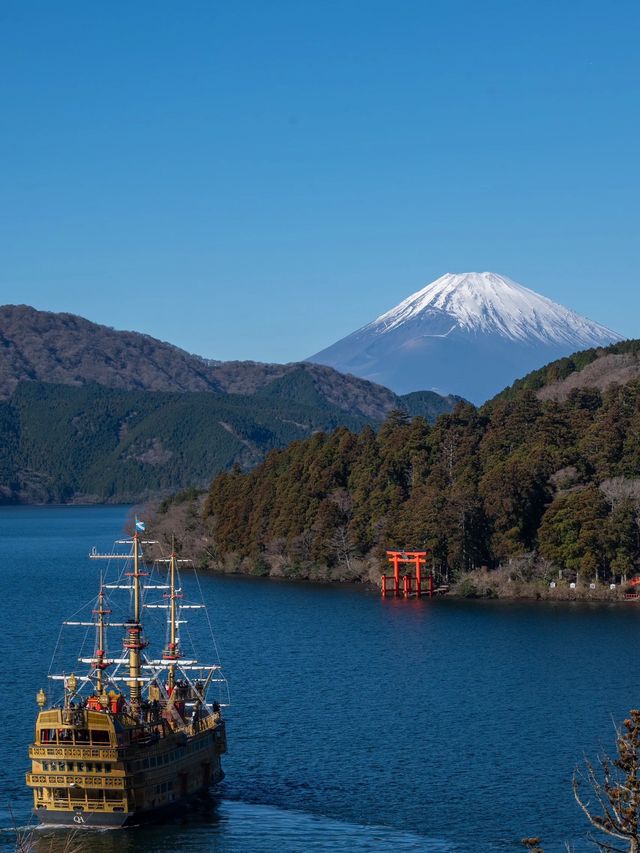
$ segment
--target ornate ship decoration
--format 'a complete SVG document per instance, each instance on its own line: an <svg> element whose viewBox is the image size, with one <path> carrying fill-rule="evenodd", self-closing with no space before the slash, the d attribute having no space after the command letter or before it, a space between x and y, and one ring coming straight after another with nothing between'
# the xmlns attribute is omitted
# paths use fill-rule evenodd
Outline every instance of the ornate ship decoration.
<svg viewBox="0 0 640 853"><path fill-rule="evenodd" d="M42 823L105 828L141 822L207 792L210 786L222 780L221 755L226 752L225 724L220 710L229 702L208 700L208 693L217 687L220 700L229 696L219 663L205 664L183 654L191 636L185 616L194 610L205 610L204 603L191 603L184 595L178 566L191 561L179 559L173 546L169 558L146 562L142 548L159 543L141 539L145 524L137 520L132 538L117 541L117 546L129 545L129 553L89 554L92 559L108 561L89 621L69 621L62 624L85 628L85 639L94 627L96 643L91 656L76 659L87 667L85 674L49 674L49 679L63 691L50 705L43 688L37 694L38 711L34 741L28 750L32 766L25 779L33 791L35 812ZM164 646L156 658L147 652L154 646L147 641L143 626L143 612L147 623L161 617ZM112 621L111 597L127 591L131 604L123 622ZM107 637L113 628L124 632L122 656L110 657Z"/></svg>

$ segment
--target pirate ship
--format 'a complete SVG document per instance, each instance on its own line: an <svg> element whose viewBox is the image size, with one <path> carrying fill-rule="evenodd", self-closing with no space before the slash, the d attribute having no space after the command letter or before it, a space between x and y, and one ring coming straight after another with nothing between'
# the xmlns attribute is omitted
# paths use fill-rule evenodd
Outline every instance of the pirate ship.
<svg viewBox="0 0 640 853"><path fill-rule="evenodd" d="M144 523L136 521L133 538L117 542L129 546L126 553L99 554L94 550L90 556L116 566L114 582L108 582L111 569L101 575L99 589L89 620L63 623L91 631L95 627L95 645L91 656L77 658L86 668L84 674L55 674L48 676L62 691L50 705L43 689L36 696L39 710L35 727L35 738L28 751L32 766L25 779L33 790L34 810L42 823L105 828L135 823L181 805L205 792L224 777L220 756L226 752L225 724L221 712L222 702L210 701L207 696L214 684L225 684L219 664L205 664L183 654L181 634L186 625L185 611L204 608L204 604L186 603L179 574L179 564L190 561L179 559L173 546L169 558L148 562L142 549L156 544L142 538ZM155 614L164 624L162 651L155 657L147 652L154 644L147 639L143 625L143 613ZM122 622L112 621L111 599L126 589L130 599ZM123 631L123 651L118 658L108 656L110 628Z"/></svg>

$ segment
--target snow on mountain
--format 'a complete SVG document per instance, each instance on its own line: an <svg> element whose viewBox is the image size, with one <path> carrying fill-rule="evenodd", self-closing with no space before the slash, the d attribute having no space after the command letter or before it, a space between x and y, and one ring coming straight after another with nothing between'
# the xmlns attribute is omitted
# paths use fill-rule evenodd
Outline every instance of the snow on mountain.
<svg viewBox="0 0 640 853"><path fill-rule="evenodd" d="M458 394L479 404L520 376L553 360L582 349L609 344L622 339L618 334L501 275L485 272L479 273L446 274L404 300L369 324L308 359L384 384L399 393L425 389Z"/></svg>

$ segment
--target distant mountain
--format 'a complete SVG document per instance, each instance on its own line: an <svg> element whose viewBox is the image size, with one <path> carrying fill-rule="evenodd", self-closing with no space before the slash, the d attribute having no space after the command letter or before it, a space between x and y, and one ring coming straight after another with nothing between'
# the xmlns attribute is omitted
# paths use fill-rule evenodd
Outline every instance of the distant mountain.
<svg viewBox="0 0 640 853"><path fill-rule="evenodd" d="M268 451L320 431L330 431L341 425L358 431L366 425L378 426L393 408L432 419L455 406L457 400L426 392L403 399L382 386L314 364L269 365L250 362L211 362L136 332L118 332L72 315L40 312L26 306L5 306L0 309L0 502L31 503L81 501L134 501L192 486L206 486L215 474L236 464L245 470L260 462Z"/></svg>
<svg viewBox="0 0 640 853"><path fill-rule="evenodd" d="M549 362L583 349L605 345L622 340L620 335L503 276L486 272L444 275L362 328L309 358L309 362L323 364L385 385L400 394L427 388L442 393L456 393L476 403L482 403L519 377Z"/></svg>
<svg viewBox="0 0 640 853"><path fill-rule="evenodd" d="M25 305L0 306L0 398L8 399L20 381L39 381L77 386L92 382L115 389L174 392L203 391L219 394L253 394L289 374L299 372L301 364L265 364L254 362L225 362L208 360L138 332L118 331L71 314L44 312ZM396 405L396 396L385 388L352 376L344 376L330 368L307 364L302 367L311 376L315 386L328 403L346 412L380 420Z"/></svg>

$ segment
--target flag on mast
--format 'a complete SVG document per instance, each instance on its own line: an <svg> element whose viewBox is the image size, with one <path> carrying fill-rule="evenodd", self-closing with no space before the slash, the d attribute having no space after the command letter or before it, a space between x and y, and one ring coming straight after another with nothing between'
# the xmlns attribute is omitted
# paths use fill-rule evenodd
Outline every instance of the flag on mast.
<svg viewBox="0 0 640 853"><path fill-rule="evenodd" d="M135 527L137 531L141 531L144 532L145 530L145 523L137 518L137 515L135 518Z"/></svg>

